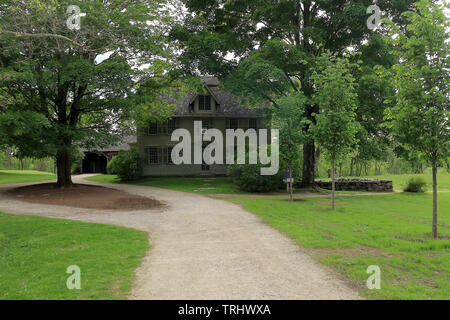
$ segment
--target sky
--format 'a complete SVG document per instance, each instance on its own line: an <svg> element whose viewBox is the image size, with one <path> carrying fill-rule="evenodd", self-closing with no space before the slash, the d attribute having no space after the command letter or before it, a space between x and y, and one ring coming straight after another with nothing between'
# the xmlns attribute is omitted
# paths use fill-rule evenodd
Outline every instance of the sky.
<svg viewBox="0 0 450 320"><path fill-rule="evenodd" d="M104 54L98 55L96 58L95 63L99 64L110 57L113 52L114 51L111 51ZM178 17L180 13L169 1L168 1L168 8L172 10ZM230 53L225 56L225 59L229 59L230 60L234 59L234 57L232 53ZM450 18L450 9L445 9L444 12L447 17ZM439 3L443 4L445 3L450 4L450 0L440 0ZM145 69L145 66L143 66L139 69ZM181 9L181 10L185 12L185 9Z"/></svg>

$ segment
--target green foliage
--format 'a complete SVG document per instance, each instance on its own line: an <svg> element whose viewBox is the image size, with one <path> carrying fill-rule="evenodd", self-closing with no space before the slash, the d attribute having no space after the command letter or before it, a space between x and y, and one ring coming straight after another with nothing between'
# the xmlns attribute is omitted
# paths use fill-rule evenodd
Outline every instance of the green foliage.
<svg viewBox="0 0 450 320"><path fill-rule="evenodd" d="M335 160L348 155L353 149L356 143L355 136L359 128L355 115L357 97L354 80L350 70L356 66L350 63L348 59L333 58L328 53L321 56L318 65L318 69L313 76L317 91L313 98L319 107L320 111L316 116L316 123L312 128L315 138L319 145L327 151L330 158Z"/></svg>
<svg viewBox="0 0 450 320"><path fill-rule="evenodd" d="M2 50L0 54L0 124L3 129L0 133L0 146L5 145L18 149L23 156L44 157L57 157L58 171L65 183L70 184L70 152L74 151L74 145L95 149L119 142L122 137L133 133L135 125L133 118L151 110L153 115L167 117L173 110L173 106L163 103L162 94L167 92L167 87L173 77L167 69L173 61L172 46L167 40L165 33L172 20L164 1L157 0L129 1L117 1L107 4L100 0L86 1L77 0L47 1L20 1L0 0L0 46ZM68 18L67 9L69 5L77 5L86 16L82 17L79 30L70 30L65 23Z"/></svg>
<svg viewBox="0 0 450 320"><path fill-rule="evenodd" d="M313 160L314 154L313 138L307 121L314 122L316 114L320 112L312 99L316 89L312 76L316 68L317 61L323 52L330 51L336 57L342 56L348 46L358 50L365 48L366 67L362 73L368 72L368 77L364 78L361 73L357 75L362 84L363 102L367 102L360 110L358 120L372 122L366 126L371 137L376 132L375 138L383 137L378 128L384 109L379 100L388 97L389 87L386 82L378 81L374 85L370 85L371 78L375 77L373 67L378 64L390 66L392 59L386 45L381 41L379 36L384 30L370 31L367 27L367 8L370 2L366 0L282 1L265 1L257 0L235 1L210 1L188 0L183 2L190 13L181 25L174 25L171 35L182 47L181 62L188 73L204 73L217 75L224 78L224 86L252 105L258 106L267 102L278 107L278 99L296 92L302 92L309 100L303 107L303 131L308 139L304 145L305 155L310 158L303 160L303 172L308 173L308 177L302 177L307 185L313 182L309 180L314 176ZM378 3L382 11L391 17L401 26L404 22L401 13L408 9L415 0L403 0ZM229 60L230 53L235 58Z"/></svg>
<svg viewBox="0 0 450 320"><path fill-rule="evenodd" d="M129 181L136 180L140 178L142 174L142 157L137 148L133 147L128 151L120 151L118 155L113 158L107 165L107 172L116 174L121 181Z"/></svg>
<svg viewBox="0 0 450 320"><path fill-rule="evenodd" d="M427 160L433 169L433 237L437 239L437 182L435 178L436 171L440 161L447 162L450 152L450 47L448 42L450 37L450 22L444 13L444 6L425 0L420 0L415 4L416 10L404 13L404 17L409 23L405 31L391 24L390 36L385 40L393 43L394 47L393 53L399 57L399 62L392 68L393 82L397 92L396 103L393 107L387 110L386 119L394 137L407 148ZM450 4L445 4L446 9L450 8Z"/></svg>
<svg viewBox="0 0 450 320"><path fill-rule="evenodd" d="M373 160L382 161L386 160L386 155L389 143L387 128L383 126L385 109L392 105L395 93L390 77L382 76L378 70L384 70L389 69L395 64L396 60L395 56L391 52L392 46L384 41L382 36L376 34L371 37L371 41L365 44L360 50L361 54L360 59L361 66L355 73L355 80L357 84L356 90L358 97L356 113L356 120L360 123L361 127L357 134L358 143L354 160L359 162ZM391 103L385 103L385 101L391 101Z"/></svg>
<svg viewBox="0 0 450 320"><path fill-rule="evenodd" d="M443 7L426 0L422 0L416 3L417 11L405 12L404 17L409 23L406 30L401 30L391 23L391 36L385 39L394 45L393 53L399 57L399 62L393 67L391 76L397 93L396 103L386 113L387 125L396 139L411 151L422 156L433 166L437 166L438 162L447 159L450 149L450 113L449 109L450 83L450 48L448 44L450 24L443 11Z"/></svg>
<svg viewBox="0 0 450 320"><path fill-rule="evenodd" d="M0 131L0 147L14 146L20 148L21 154L24 156L32 156L38 158L40 158L55 154L56 148L52 145L43 141L42 138L51 140L50 123L48 119L43 115L33 111L24 111L20 110L14 111L2 112L2 108L0 106L0 127L2 128Z"/></svg>
<svg viewBox="0 0 450 320"><path fill-rule="evenodd" d="M263 166L259 164L251 165L252 164L236 165L238 164L229 166L229 173L237 187L242 190L248 192L266 192L277 191L283 187L282 175L279 173L276 175L261 175L260 171Z"/></svg>
<svg viewBox="0 0 450 320"><path fill-rule="evenodd" d="M311 122L307 121L304 113L305 107L308 103L308 100L304 94L300 92L297 92L281 98L277 100L277 107L271 107L271 128L280 130L280 158L282 167L294 169L296 172L299 168L301 156L301 145L307 140L306 136L307 134L303 131L303 127Z"/></svg>
<svg viewBox="0 0 450 320"><path fill-rule="evenodd" d="M406 185L404 189L404 193L405 192L422 193L426 192L426 180L421 177L413 177L408 180Z"/></svg>

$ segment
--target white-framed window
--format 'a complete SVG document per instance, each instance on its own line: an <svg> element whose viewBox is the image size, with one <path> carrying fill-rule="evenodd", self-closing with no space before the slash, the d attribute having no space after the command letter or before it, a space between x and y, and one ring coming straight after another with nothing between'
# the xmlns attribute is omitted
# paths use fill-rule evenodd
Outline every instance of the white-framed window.
<svg viewBox="0 0 450 320"><path fill-rule="evenodd" d="M256 119L249 119L248 122L248 127L249 129L253 129L257 130L258 128L258 120Z"/></svg>
<svg viewBox="0 0 450 320"><path fill-rule="evenodd" d="M171 119L166 122L161 124L155 123L150 123L148 127L148 135L154 135L152 136L159 135L167 135L167 134L171 135L175 130L179 128L179 119Z"/></svg>
<svg viewBox="0 0 450 320"><path fill-rule="evenodd" d="M239 120L237 119L228 119L228 126L227 124L228 129L232 129L237 130L239 127Z"/></svg>
<svg viewBox="0 0 450 320"><path fill-rule="evenodd" d="M214 119L198 119L195 121L201 121L202 123L202 134L204 135L208 129L214 128Z"/></svg>
<svg viewBox="0 0 450 320"><path fill-rule="evenodd" d="M170 136L175 130L179 128L179 120L177 119L170 119L167 123L167 131Z"/></svg>
<svg viewBox="0 0 450 320"><path fill-rule="evenodd" d="M154 165L161 164L162 162L162 152L161 148L157 147L149 147L147 148L148 154L148 162L150 165Z"/></svg>
<svg viewBox="0 0 450 320"><path fill-rule="evenodd" d="M198 96L199 102L199 110L204 111L210 111L211 109L211 96L205 95L200 95Z"/></svg>

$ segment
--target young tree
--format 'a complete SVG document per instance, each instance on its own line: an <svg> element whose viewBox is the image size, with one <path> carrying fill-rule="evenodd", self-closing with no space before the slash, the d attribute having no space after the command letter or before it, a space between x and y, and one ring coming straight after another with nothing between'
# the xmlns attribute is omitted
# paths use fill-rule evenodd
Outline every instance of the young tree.
<svg viewBox="0 0 450 320"><path fill-rule="evenodd" d="M355 80L351 73L351 68L356 67L345 58L334 58L328 52L319 57L318 70L313 76L314 82L317 88L317 92L314 96L315 103L320 107L320 111L316 116L316 123L313 128L313 132L316 140L322 149L326 151L332 166L331 172L332 184L332 210L335 211L335 161L349 154L356 144L355 136L359 129L359 125L356 121L356 106L357 96L355 88Z"/></svg>
<svg viewBox="0 0 450 320"><path fill-rule="evenodd" d="M280 130L280 157L282 165L289 173L289 177L294 177L293 173L300 169L301 149L302 144L307 140L302 129L305 124L303 122L305 118L304 115L305 106L308 102L308 100L301 92L297 92L277 100L278 107L272 107L272 116L270 125L272 128ZM293 200L293 182L290 182L288 186L291 200Z"/></svg>
<svg viewBox="0 0 450 320"><path fill-rule="evenodd" d="M433 4L427 0L422 0L416 3L416 11L403 13L409 23L405 31L392 26L391 36L386 40L394 42L395 47L394 54L398 55L400 62L393 67L393 81L397 94L396 105L389 109L386 117L388 121L394 137L410 149L424 157L432 167L433 185L433 215L432 234L433 238L437 238L437 169L441 160L448 159L450 144L450 57L449 35L450 24L443 11L443 5Z"/></svg>
<svg viewBox="0 0 450 320"><path fill-rule="evenodd" d="M161 75L157 58L169 59L170 48L164 36L170 22L170 16L161 0L103 1L99 0L83 1L79 0L45 1L0 0L0 77L0 96L3 102L0 107L0 119L1 125L0 142L16 147L25 156L41 157L52 156L56 158L58 182L59 187L71 186L71 153L74 145L102 146L116 142L121 136L132 132L134 125L132 117L137 104L152 107L156 114L167 106L154 89L139 90L146 95L135 95L137 87L147 78ZM158 87L165 81L156 81ZM139 66L150 66L146 70Z"/></svg>

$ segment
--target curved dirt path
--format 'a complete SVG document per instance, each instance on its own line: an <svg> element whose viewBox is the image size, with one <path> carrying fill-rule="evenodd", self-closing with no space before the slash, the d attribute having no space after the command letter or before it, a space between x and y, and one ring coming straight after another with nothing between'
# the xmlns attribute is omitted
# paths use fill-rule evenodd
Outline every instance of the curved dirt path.
<svg viewBox="0 0 450 320"><path fill-rule="evenodd" d="M78 176L73 179L78 183L101 185L164 201L169 205L163 209L130 212L104 211L27 203L6 197L3 191L19 185L0 185L0 211L17 214L29 214L124 226L149 232L152 247L142 264L136 271L137 279L129 299L270 299L360 299L358 293L337 277L333 271L317 263L291 240L276 230L262 223L259 218L236 205L228 202L199 195L148 187L127 185L94 183L82 180L83 176Z"/></svg>

